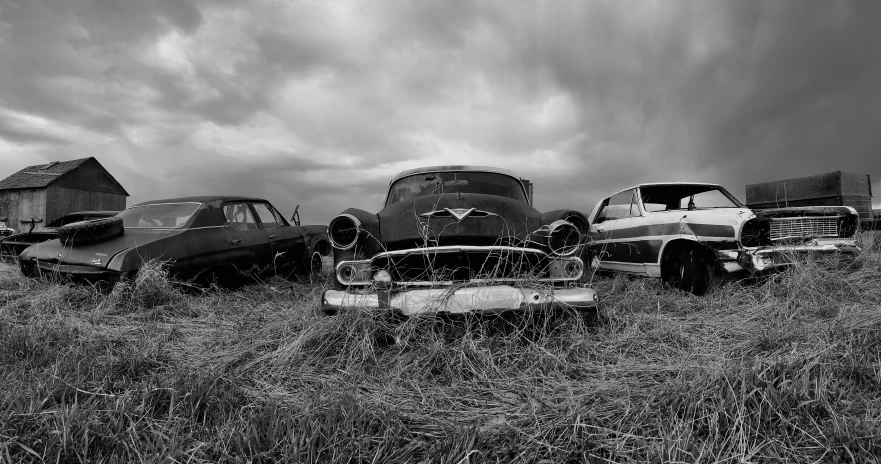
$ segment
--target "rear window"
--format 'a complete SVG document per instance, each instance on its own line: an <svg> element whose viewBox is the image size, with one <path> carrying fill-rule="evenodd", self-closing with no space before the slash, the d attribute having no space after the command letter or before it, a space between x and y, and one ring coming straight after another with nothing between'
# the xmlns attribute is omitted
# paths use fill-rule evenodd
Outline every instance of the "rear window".
<svg viewBox="0 0 881 464"><path fill-rule="evenodd" d="M179 228L184 226L198 209L202 205L199 203L169 203L165 204L155 204L131 207L116 216L123 219L123 227L128 228Z"/></svg>
<svg viewBox="0 0 881 464"><path fill-rule="evenodd" d="M503 174L480 172L442 172L440 173L426 173L409 176L398 180L391 186L386 205L425 196L449 193L471 193L493 195L510 198L521 201L527 202L523 186L518 180Z"/></svg>

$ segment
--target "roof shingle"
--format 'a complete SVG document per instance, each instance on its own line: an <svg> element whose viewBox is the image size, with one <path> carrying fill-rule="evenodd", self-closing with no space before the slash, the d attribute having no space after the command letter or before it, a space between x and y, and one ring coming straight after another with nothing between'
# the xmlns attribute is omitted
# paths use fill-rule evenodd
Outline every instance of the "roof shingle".
<svg viewBox="0 0 881 464"><path fill-rule="evenodd" d="M20 189L41 188L46 187L63 175L68 173L90 159L90 158L81 159L30 166L23 169L0 181L0 190L9 189Z"/></svg>

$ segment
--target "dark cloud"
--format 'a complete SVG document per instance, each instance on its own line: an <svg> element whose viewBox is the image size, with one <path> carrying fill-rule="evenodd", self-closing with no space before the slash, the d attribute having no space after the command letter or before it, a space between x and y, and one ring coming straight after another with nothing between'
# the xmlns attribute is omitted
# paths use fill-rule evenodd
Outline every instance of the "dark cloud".
<svg viewBox="0 0 881 464"><path fill-rule="evenodd" d="M646 1L522 3L495 1L275 1L177 0L119 2L106 0L9 0L0 7L0 165L9 173L25 164L96 155L133 194L132 201L220 191L268 197L287 213L298 203L319 223L348 206L378 209L391 174L418 165L457 163L489 164L510 168L535 181L539 208L575 207L587 211L607 192L645 181L694 180L723 183L741 198L747 183L839 170L875 175L876 197L881 197L881 140L874 126L881 117L881 34L874 23L881 5L870 1Z"/></svg>

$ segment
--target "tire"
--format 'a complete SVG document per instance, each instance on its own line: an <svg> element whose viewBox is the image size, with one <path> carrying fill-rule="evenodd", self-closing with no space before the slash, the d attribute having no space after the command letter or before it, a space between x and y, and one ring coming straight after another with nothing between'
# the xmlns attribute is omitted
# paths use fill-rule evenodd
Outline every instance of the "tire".
<svg viewBox="0 0 881 464"><path fill-rule="evenodd" d="M93 243L104 241L120 236L124 234L123 219L116 217L110 217L76 222L65 225L58 229L58 236L62 244L69 246Z"/></svg>
<svg viewBox="0 0 881 464"><path fill-rule="evenodd" d="M713 277L713 265L712 260L708 259L701 250L693 246L678 246L667 255L664 262L665 270L663 274L664 280L671 285L682 290L699 296L705 294L710 287Z"/></svg>
<svg viewBox="0 0 881 464"><path fill-rule="evenodd" d="M310 275L316 275L321 273L323 269L323 264L322 255L317 251L312 253L312 256L310 262Z"/></svg>

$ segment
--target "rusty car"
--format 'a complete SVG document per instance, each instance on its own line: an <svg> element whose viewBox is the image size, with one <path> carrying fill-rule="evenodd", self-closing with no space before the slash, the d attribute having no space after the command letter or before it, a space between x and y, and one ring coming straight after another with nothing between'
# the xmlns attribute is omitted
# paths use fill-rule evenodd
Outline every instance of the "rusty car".
<svg viewBox="0 0 881 464"><path fill-rule="evenodd" d="M35 244L58 238L58 229L63 226L71 223L100 218L115 216L120 211L81 211L66 214L59 218L52 221L44 227L35 229L28 232L22 232L0 239L0 255L10 257L16 257L25 249Z"/></svg>
<svg viewBox="0 0 881 464"><path fill-rule="evenodd" d="M440 166L414 169L398 173L390 182L383 208L376 214L352 207L333 218L328 225L328 238L333 250L332 288L323 292L320 306L327 315L350 309L378 310L405 316L417 314L481 314L549 312L561 308L590 309L596 307L598 299L594 290L581 283L585 267L580 255L584 247L588 224L583 213L566 209L541 213L533 207L523 181L508 170L479 166Z"/></svg>
<svg viewBox="0 0 881 464"><path fill-rule="evenodd" d="M716 273L747 273L752 275L787 266L806 254L813 253L828 257L853 256L860 251L855 239L859 224L859 216L854 209L846 206L826 207L799 207L753 210L746 207L723 187L716 184L675 182L642 184L622 190L600 201L589 215L591 241L589 261L597 269L658 277L683 290L699 295L707 291Z"/></svg>
<svg viewBox="0 0 881 464"><path fill-rule="evenodd" d="M57 276L92 282L114 282L122 277L131 276L147 261L154 260L167 264L170 275L177 279L202 284L234 285L247 279L278 275L284 277L320 272L321 257L329 251L325 226L306 226L292 225L265 199L236 196L201 196L143 202L128 208L115 216L72 223L58 228L58 238L30 246L19 255L19 265L24 275L31 276Z"/></svg>

